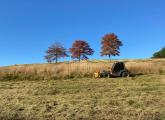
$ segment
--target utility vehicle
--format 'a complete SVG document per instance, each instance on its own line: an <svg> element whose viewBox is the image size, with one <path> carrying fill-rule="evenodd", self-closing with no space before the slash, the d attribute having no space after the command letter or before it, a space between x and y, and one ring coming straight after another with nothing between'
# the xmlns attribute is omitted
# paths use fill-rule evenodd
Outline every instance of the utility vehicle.
<svg viewBox="0 0 165 120"><path fill-rule="evenodd" d="M111 70L108 71L104 70L97 72L94 73L94 77L97 78L113 77L126 77L130 75L130 71L129 73L128 69L126 69L124 62L118 62L114 63L111 69Z"/></svg>

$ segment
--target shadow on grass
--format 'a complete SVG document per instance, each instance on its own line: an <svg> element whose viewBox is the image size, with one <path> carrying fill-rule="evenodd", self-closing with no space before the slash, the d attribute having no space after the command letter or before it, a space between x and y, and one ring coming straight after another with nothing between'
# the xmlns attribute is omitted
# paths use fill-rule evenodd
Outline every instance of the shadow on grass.
<svg viewBox="0 0 165 120"><path fill-rule="evenodd" d="M20 81L27 80L31 81L44 80L67 80L79 78L92 78L92 74L74 74L76 73L72 74L63 76L59 76L45 75L29 74L20 73L18 74L6 74L2 76L0 76L0 81Z"/></svg>
<svg viewBox="0 0 165 120"><path fill-rule="evenodd" d="M133 77L145 75L144 73L134 73L129 75L131 76L129 77Z"/></svg>

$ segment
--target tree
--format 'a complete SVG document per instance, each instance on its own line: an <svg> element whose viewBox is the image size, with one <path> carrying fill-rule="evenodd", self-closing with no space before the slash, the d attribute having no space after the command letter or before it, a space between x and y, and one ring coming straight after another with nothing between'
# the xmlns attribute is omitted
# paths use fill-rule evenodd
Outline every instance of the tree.
<svg viewBox="0 0 165 120"><path fill-rule="evenodd" d="M68 55L66 49L67 48L64 48L60 43L56 43L52 45L51 45L46 52L46 54L45 59L48 60L46 61L50 63L54 61L57 63L58 62L58 58L67 57L68 57Z"/></svg>
<svg viewBox="0 0 165 120"><path fill-rule="evenodd" d="M165 47L164 47L159 51L154 53L152 58L165 58Z"/></svg>
<svg viewBox="0 0 165 120"><path fill-rule="evenodd" d="M94 52L93 49L91 49L89 45L86 41L81 40L76 40L73 44L71 49L70 47L71 56L74 60L76 57L79 61L79 63L81 59L88 59L87 55L93 55Z"/></svg>
<svg viewBox="0 0 165 120"><path fill-rule="evenodd" d="M115 55L119 56L120 53L119 49L120 51L120 46L124 45L122 43L114 33L109 33L111 34L107 34L102 38L101 45L102 43L101 51L102 49L101 54L101 56L108 56L110 58L112 56L117 56Z"/></svg>

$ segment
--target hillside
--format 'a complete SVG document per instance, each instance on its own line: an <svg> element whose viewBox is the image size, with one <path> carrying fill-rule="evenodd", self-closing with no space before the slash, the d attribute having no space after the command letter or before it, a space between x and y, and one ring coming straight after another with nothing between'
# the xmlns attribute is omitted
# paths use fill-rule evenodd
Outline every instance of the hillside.
<svg viewBox="0 0 165 120"><path fill-rule="evenodd" d="M78 62L63 62L55 64L54 63L50 64L33 64L9 66L5 67L0 67L0 79L4 79L11 80L15 79L30 80L37 80L41 79L45 80L56 79L68 79L73 78L88 77L92 77L93 73L97 71L105 69L105 70L109 70L114 62L119 60L107 61L109 60L94 60L90 61L81 61L80 63ZM126 66L131 72L131 73L136 74L140 73L145 74L150 74L154 73L156 74L161 73L164 71L165 65L165 59L146 59L142 60L120 60L125 62Z"/></svg>
<svg viewBox="0 0 165 120"><path fill-rule="evenodd" d="M80 63L74 62L70 63L48 64L22 65L18 65L5 67L0 67L0 74L1 78L0 85L0 120L56 120L54 119L61 120L109 120L165 120L165 74L164 70L165 66L165 59L150 59L148 60L125 60L126 66L136 76L125 78L104 78L96 79L92 78L92 73L100 69L108 69L114 61L108 62L110 61L85 61ZM136 74L141 72L143 74Z"/></svg>

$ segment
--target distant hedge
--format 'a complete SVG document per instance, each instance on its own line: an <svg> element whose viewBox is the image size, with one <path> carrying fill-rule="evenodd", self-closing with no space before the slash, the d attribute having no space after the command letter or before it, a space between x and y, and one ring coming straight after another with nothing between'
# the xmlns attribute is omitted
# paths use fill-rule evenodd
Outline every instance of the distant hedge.
<svg viewBox="0 0 165 120"><path fill-rule="evenodd" d="M165 47L164 47L159 51L154 53L152 58L165 58Z"/></svg>

